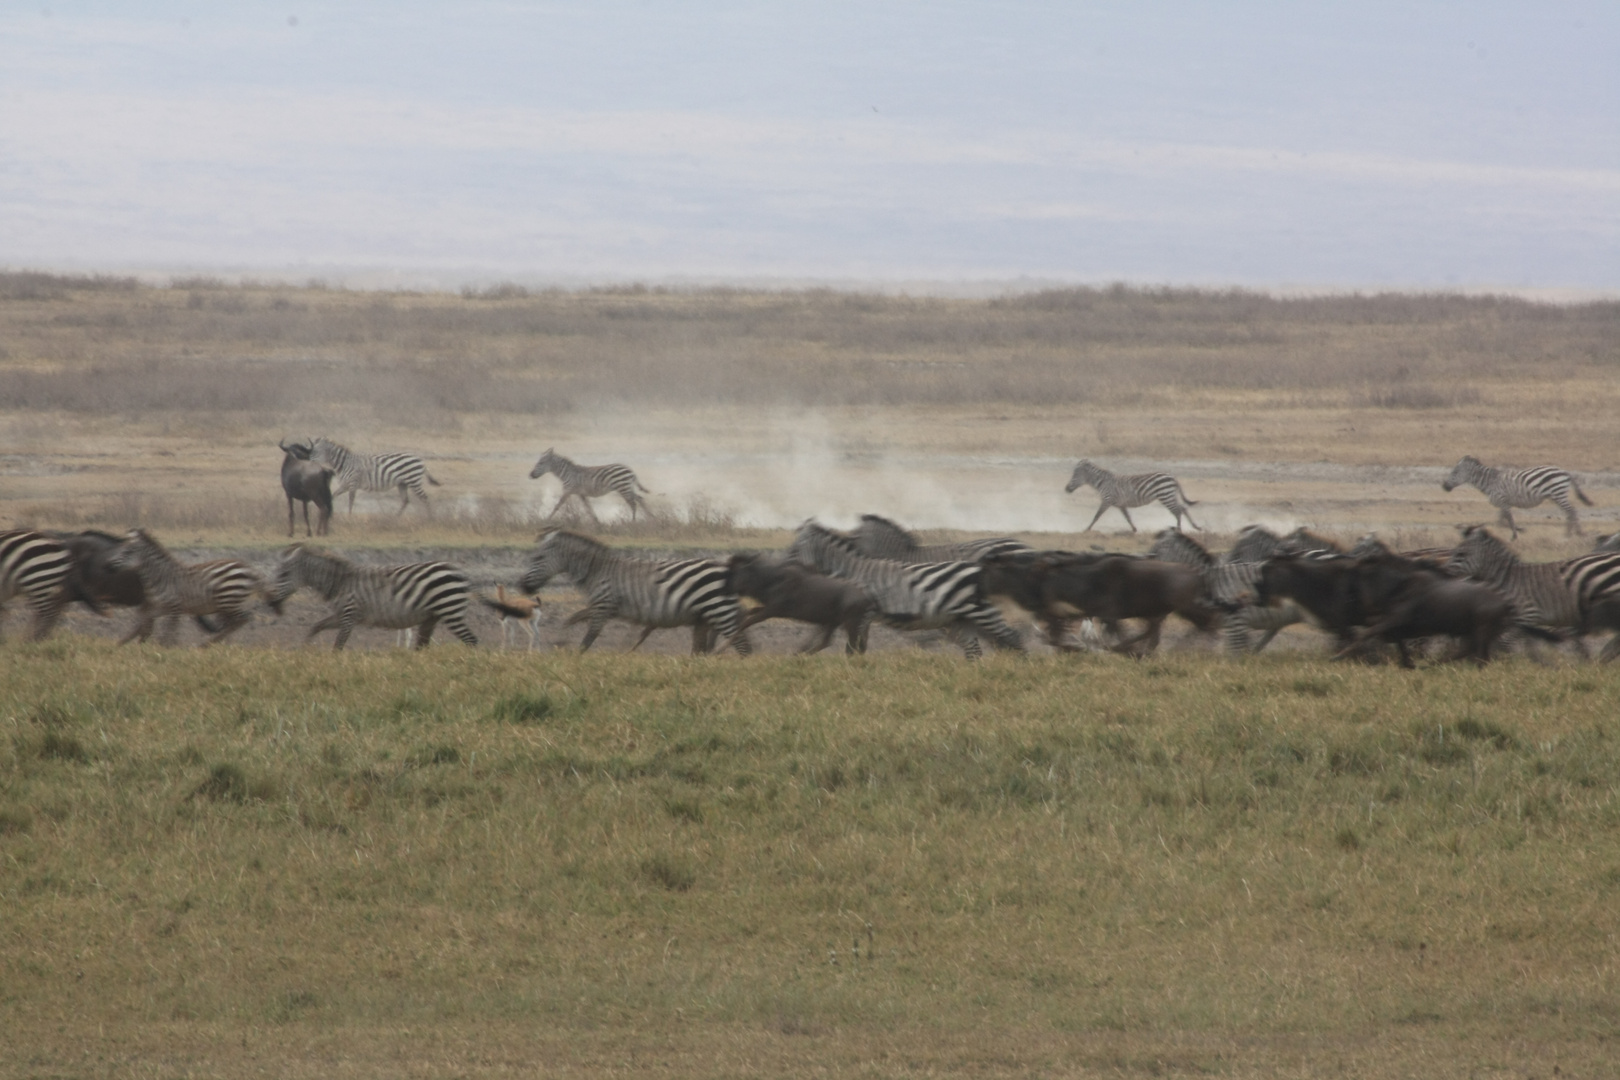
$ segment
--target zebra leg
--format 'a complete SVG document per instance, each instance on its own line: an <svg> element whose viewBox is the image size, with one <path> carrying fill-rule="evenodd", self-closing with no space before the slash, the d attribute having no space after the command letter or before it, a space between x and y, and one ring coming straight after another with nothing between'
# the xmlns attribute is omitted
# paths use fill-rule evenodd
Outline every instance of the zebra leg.
<svg viewBox="0 0 1620 1080"><path fill-rule="evenodd" d="M181 616L180 612L173 612L165 611L163 618L163 625L159 632L159 645L172 646L176 644Z"/></svg>
<svg viewBox="0 0 1620 1080"><path fill-rule="evenodd" d="M204 643L204 647L221 642L227 637L246 624L251 617L245 609L221 613L222 619L222 625L220 630L214 634Z"/></svg>
<svg viewBox="0 0 1620 1080"><path fill-rule="evenodd" d="M126 644L132 640L146 641L151 636L155 620L155 609L143 604L136 612L137 617L135 625L127 635L120 640L119 645Z"/></svg>
<svg viewBox="0 0 1620 1080"><path fill-rule="evenodd" d="M1125 518L1133 533L1138 531L1125 506L1121 505L1117 507Z"/></svg>
<svg viewBox="0 0 1620 1080"><path fill-rule="evenodd" d="M600 519L596 514L590 499L580 492L579 499L595 525L600 526Z"/></svg>
<svg viewBox="0 0 1620 1080"><path fill-rule="evenodd" d="M999 648L1022 652L1024 648L1022 639L1018 632L1006 623L997 609L992 606L986 605L967 616L969 622L991 640L994 645Z"/></svg>
<svg viewBox="0 0 1620 1080"><path fill-rule="evenodd" d="M357 493L356 489L350 489L348 492L348 513L352 516L355 499Z"/></svg>
<svg viewBox="0 0 1620 1080"><path fill-rule="evenodd" d="M439 620L435 617L430 617L416 627L416 638L415 649L424 649L430 644L433 633ZM476 645L476 637L471 643Z"/></svg>
<svg viewBox="0 0 1620 1080"><path fill-rule="evenodd" d="M1512 516L1510 508L1506 507L1502 507L1499 514L1499 524L1508 527L1511 533L1510 539L1516 539L1519 532Z"/></svg>
<svg viewBox="0 0 1620 1080"><path fill-rule="evenodd" d="M648 638L656 627L646 626L628 651L635 652ZM702 625L694 626L694 653L698 652L701 641L701 635Z"/></svg>
<svg viewBox="0 0 1620 1080"><path fill-rule="evenodd" d="M308 632L306 636L306 642L313 639L319 633L337 626L341 623L343 616L342 611L334 611L325 618L317 622Z"/></svg>
<svg viewBox="0 0 1620 1080"><path fill-rule="evenodd" d="M982 647L978 635L966 620L959 620L951 626L951 634L962 649L966 658L970 660L979 660L982 656Z"/></svg>
<svg viewBox="0 0 1620 1080"><path fill-rule="evenodd" d="M32 617L30 639L37 642L49 635L58 621L67 602L67 598L64 592L58 590L50 594L30 601L29 605Z"/></svg>
<svg viewBox="0 0 1620 1080"><path fill-rule="evenodd" d="M1566 516L1566 535L1582 535L1578 520L1577 513L1574 506L1565 494L1556 498L1555 502L1562 508Z"/></svg>
<svg viewBox="0 0 1620 1080"><path fill-rule="evenodd" d="M1091 531L1104 512L1109 508L1111 504L1104 500L1100 505L1096 513L1091 521L1083 532Z"/></svg>
<svg viewBox="0 0 1620 1080"><path fill-rule="evenodd" d="M1620 633L1618 633L1605 645L1598 658L1600 663L1608 663L1620 656Z"/></svg>
<svg viewBox="0 0 1620 1080"><path fill-rule="evenodd" d="M431 502L425 488L421 484L417 484L414 489L428 517L432 519L434 515Z"/></svg>
<svg viewBox="0 0 1620 1080"><path fill-rule="evenodd" d="M358 620L358 612L351 606L347 605L336 618L338 629L334 644L334 651L341 651L345 646ZM323 624L318 624L316 628L322 628L326 622L333 620L323 620ZM312 630L311 635L316 631Z"/></svg>
<svg viewBox="0 0 1620 1080"><path fill-rule="evenodd" d="M403 482L397 485L398 490L402 496L402 504L396 516L402 516L409 504L409 493L407 484Z"/></svg>
<svg viewBox="0 0 1620 1080"><path fill-rule="evenodd" d="M1181 528L1180 522L1183 515L1185 515L1187 522L1192 528L1201 532L1205 531L1202 526L1198 526L1191 516L1190 504L1182 507L1179 511L1175 511L1176 517L1176 527L1179 532Z"/></svg>
<svg viewBox="0 0 1620 1080"><path fill-rule="evenodd" d="M446 625L455 636L466 645L477 647L478 639L465 622L464 618L459 616L446 621Z"/></svg>

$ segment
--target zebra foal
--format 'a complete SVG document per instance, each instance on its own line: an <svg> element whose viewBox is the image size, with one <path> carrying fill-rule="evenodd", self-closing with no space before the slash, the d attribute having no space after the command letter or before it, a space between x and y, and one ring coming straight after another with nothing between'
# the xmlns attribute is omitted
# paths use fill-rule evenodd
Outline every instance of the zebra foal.
<svg viewBox="0 0 1620 1080"><path fill-rule="evenodd" d="M326 629L338 628L333 650L342 650L355 627L361 625L388 629L415 630L415 648L426 648L441 620L465 644L476 647L478 640L465 621L472 589L466 573L446 562L431 562L374 567L357 565L344 558L300 544L285 549L279 558L269 597L278 606L300 587L311 587L333 606L330 614L309 629L309 640Z"/></svg>
<svg viewBox="0 0 1620 1080"><path fill-rule="evenodd" d="M1075 469L1065 488L1066 494L1088 485L1094 488L1101 498L1101 503L1091 522L1084 531L1090 531L1109 507L1117 508L1125 518L1133 533L1137 531L1127 509L1158 501L1175 516L1175 529L1180 530L1183 515L1193 528L1202 530L1191 517L1190 506L1197 504L1187 499L1178 481L1164 472L1119 476L1086 460L1081 460Z"/></svg>
<svg viewBox="0 0 1620 1080"><path fill-rule="evenodd" d="M1462 485L1474 486L1486 495L1491 504L1499 510L1499 523L1511 529L1511 538L1516 538L1519 532L1511 513L1512 508L1531 508L1549 499L1562 509L1566 517L1566 535L1580 534L1577 513L1570 499L1571 492L1585 505L1594 506L1568 471L1548 466L1516 470L1487 466L1469 454L1458 462L1441 486L1447 493Z"/></svg>
<svg viewBox="0 0 1620 1080"><path fill-rule="evenodd" d="M753 649L743 628L739 598L728 585L729 567L710 559L652 561L626 556L589 537L563 530L550 530L542 536L530 558L519 585L527 594L535 594L555 576L567 577L586 593L587 607L566 620L565 626L588 620L589 625L580 650L589 650L609 619L617 618L641 624L644 630L630 650L638 648L656 628L692 626L694 654L709 652L717 634L720 648L729 642L740 655L747 656Z"/></svg>
<svg viewBox="0 0 1620 1080"><path fill-rule="evenodd" d="M31 640L40 641L53 629L67 603L65 584L75 562L67 545L45 534L30 530L0 532L0 610L14 596L23 595L31 613Z"/></svg>
<svg viewBox="0 0 1620 1080"><path fill-rule="evenodd" d="M131 568L139 575L144 597L137 609L136 625L119 643L149 639L159 615L165 620L159 636L159 644L174 644L181 616L219 615L223 625L204 644L218 643L248 622L254 596L261 595L279 615L281 602L270 594L262 577L245 563L230 558L184 565L143 529L139 528L131 530L103 564L113 573Z"/></svg>
<svg viewBox="0 0 1620 1080"><path fill-rule="evenodd" d="M401 516L409 505L410 494L416 494L431 517L432 510L423 481L436 486L442 485L427 472L425 464L420 456L404 453L360 454L342 445L321 437L310 441L310 460L319 465L330 466L336 484L331 493L333 499L348 493L348 510L352 515L356 492L377 492L397 491L402 495Z"/></svg>
<svg viewBox="0 0 1620 1080"><path fill-rule="evenodd" d="M980 633L1000 648L1023 651L1020 634L1009 626L983 591L984 568L977 562L904 563L861 556L853 540L811 520L800 526L789 553L790 557L825 574L859 584L876 601L883 620L901 630L946 629L952 631L969 659L981 656Z"/></svg>
<svg viewBox="0 0 1620 1080"><path fill-rule="evenodd" d="M599 466L581 466L549 449L540 458L529 474L530 479L538 479L550 472L562 482L563 491L548 517L555 517L569 498L577 498L594 521L600 522L589 500L613 493L619 494L629 506L634 522L638 508L645 509L647 504L638 492L650 492L627 466L618 463Z"/></svg>

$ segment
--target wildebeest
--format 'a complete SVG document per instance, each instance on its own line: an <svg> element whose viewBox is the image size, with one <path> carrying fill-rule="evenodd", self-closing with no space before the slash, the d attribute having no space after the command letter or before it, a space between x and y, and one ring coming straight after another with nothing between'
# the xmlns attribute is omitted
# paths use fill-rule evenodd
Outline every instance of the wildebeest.
<svg viewBox="0 0 1620 1080"><path fill-rule="evenodd" d="M1150 653L1158 646L1163 622L1171 613L1180 616L1201 631L1212 631L1218 626L1223 614L1210 603L1202 576L1190 566L1122 555L1051 551L993 556L985 561L984 592L990 596L1004 596L1025 608L1046 626L1048 641L1056 648L1069 649L1066 639L1068 620L1082 615L1096 619L1118 637L1120 621L1139 618L1149 623L1146 630L1113 646L1116 651Z"/></svg>
<svg viewBox="0 0 1620 1080"><path fill-rule="evenodd" d="M67 602L81 602L97 615L106 615L107 606L140 608L145 602L146 594L138 571L132 568L113 570L108 567L108 560L123 541L122 537L96 530L87 530L77 533L51 533L53 537L66 546L73 558L64 586ZM218 633L218 626L205 616L198 615L193 619L206 634Z"/></svg>
<svg viewBox="0 0 1620 1080"><path fill-rule="evenodd" d="M1341 651L1356 644L1353 630L1366 623L1366 613L1360 593L1357 575L1358 560L1345 557L1312 557L1294 553L1273 556L1263 564L1256 586L1256 603L1269 604L1280 598L1292 599L1304 610L1311 622L1321 630L1333 634Z"/></svg>
<svg viewBox="0 0 1620 1080"><path fill-rule="evenodd" d="M287 498L288 518L288 537L293 536L295 531L294 500L302 502L307 537L317 534L327 535L333 510L333 498L329 482L334 471L332 466L311 461L313 450L310 445L282 441L278 444L285 454L281 467L281 483ZM318 509L318 526L314 533L310 532L309 507L312 501Z"/></svg>
<svg viewBox="0 0 1620 1080"><path fill-rule="evenodd" d="M817 625L818 633L807 639L799 653L815 653L829 645L835 630L842 628L846 635L846 654L865 653L870 623L879 614L878 603L857 584L815 572L796 563L757 553L738 553L728 560L727 586L737 594L759 601L761 606L749 611L742 622L744 628L772 618L786 618Z"/></svg>
<svg viewBox="0 0 1620 1080"><path fill-rule="evenodd" d="M1471 658L1481 665L1489 661L1491 648L1513 619L1513 606L1498 590L1481 583L1453 577L1438 569L1386 552L1359 559L1353 573L1360 610L1368 615L1369 623L1355 634L1353 643L1342 650L1340 655L1369 640L1378 639L1396 644L1402 667L1414 667L1406 643L1412 639L1441 635L1455 639L1460 647L1453 659ZM1523 629L1556 641L1558 636L1527 624Z"/></svg>

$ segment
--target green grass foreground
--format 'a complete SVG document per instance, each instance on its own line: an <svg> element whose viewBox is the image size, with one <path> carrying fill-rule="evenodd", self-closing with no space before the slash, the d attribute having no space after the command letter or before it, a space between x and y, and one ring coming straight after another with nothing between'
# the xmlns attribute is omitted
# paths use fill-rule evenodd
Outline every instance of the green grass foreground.
<svg viewBox="0 0 1620 1080"><path fill-rule="evenodd" d="M1524 663L1406 672L1285 657L1029 658L892 653L859 659L524 655L436 647L425 653L133 648L64 638L0 651L0 1075L413 1075L622 1069L652 1075L780 1072L1308 1075L1346 1065L1366 1075L1464 1076L1500 1068L1612 1074L1620 1028L1616 933L1620 926L1620 670Z"/></svg>

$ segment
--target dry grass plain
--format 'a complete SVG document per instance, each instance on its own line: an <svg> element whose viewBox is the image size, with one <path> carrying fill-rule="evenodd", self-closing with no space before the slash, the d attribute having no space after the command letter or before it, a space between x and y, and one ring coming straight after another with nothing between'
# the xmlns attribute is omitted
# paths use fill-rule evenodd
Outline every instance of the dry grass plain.
<svg viewBox="0 0 1620 1080"><path fill-rule="evenodd" d="M864 659L533 654L445 646L422 653L280 649L267 619L221 650L117 649L77 614L68 633L0 650L0 1076L642 1074L1424 1076L1616 1075L1620 675L1568 662L1406 672L1330 664L1297 652L1237 662L1193 650L1151 660L997 656L971 666L949 651L890 648ZM365 497L330 542L372 558L454 549L495 580L518 558L556 491L525 476L542 449L632 463L658 494L656 520L630 527L604 505L614 542L664 547L776 546L798 519L875 510L932 530L1018 533L1055 546L1138 546L1146 537L1078 536L1096 499L1061 492L1076 457L1173 467L1219 530L1256 520L1426 543L1491 514L1476 492L1441 493L1437 480L1461 454L1580 470L1592 497L1588 533L1615 528L1620 304L1550 307L1485 297L1349 297L1282 301L1244 294L1100 289L976 301L727 292L413 295L0 274L0 522L65 527L147 524L180 547L236 549L261 559L285 540L276 439L323 432L363 448L419 449L443 484L432 520ZM1526 554L1545 559L1585 549L1546 508L1524 513Z"/></svg>

